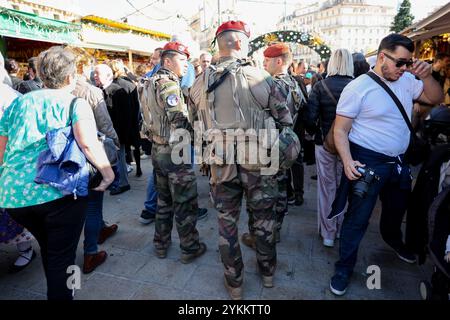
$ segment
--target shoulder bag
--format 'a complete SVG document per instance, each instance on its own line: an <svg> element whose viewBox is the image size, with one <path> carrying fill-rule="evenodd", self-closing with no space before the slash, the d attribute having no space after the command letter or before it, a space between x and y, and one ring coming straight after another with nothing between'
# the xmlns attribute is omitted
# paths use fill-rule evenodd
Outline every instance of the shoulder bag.
<svg viewBox="0 0 450 320"><path fill-rule="evenodd" d="M324 138L323 142L323 146L326 151L337 156L338 152L335 145L335 144L333 132L334 130L335 120L334 120L327 134ZM324 80L323 80L319 82L322 86L327 94L336 106L337 106L338 102L327 85L326 84Z"/></svg>

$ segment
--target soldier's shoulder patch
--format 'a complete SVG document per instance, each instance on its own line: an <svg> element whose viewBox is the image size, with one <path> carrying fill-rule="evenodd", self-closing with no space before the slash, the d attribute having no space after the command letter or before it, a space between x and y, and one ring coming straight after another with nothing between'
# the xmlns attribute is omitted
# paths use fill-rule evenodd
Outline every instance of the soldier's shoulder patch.
<svg viewBox="0 0 450 320"><path fill-rule="evenodd" d="M169 106L174 107L178 105L180 101L180 99L178 95L174 94L167 95L166 102Z"/></svg>

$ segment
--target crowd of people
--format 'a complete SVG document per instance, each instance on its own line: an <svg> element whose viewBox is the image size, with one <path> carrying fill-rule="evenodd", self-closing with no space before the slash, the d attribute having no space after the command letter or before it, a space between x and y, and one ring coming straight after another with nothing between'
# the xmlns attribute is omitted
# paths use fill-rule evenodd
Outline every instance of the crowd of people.
<svg viewBox="0 0 450 320"><path fill-rule="evenodd" d="M384 241L407 263L416 263L415 253L404 244L401 226L407 207L412 186L411 169L404 156L410 141L409 128L393 99L378 82L384 83L395 94L417 129L433 107L449 99L450 55L438 54L432 65L413 58L414 43L400 34L391 34L381 41L376 59L371 66L362 54L351 54L347 49L336 49L329 59L314 66L294 61L290 47L284 43L272 43L265 49L262 68L247 57L250 31L243 21L227 21L216 30L217 56L204 52L197 58L191 56L188 48L175 39L154 51L148 64L139 65L133 73L119 59L98 64L80 48L65 46L52 47L29 61L26 76L20 80L17 61L0 58L0 164L0 242L17 244L19 257L11 268L11 272L19 272L37 256L32 246L33 237L38 242L47 282L48 299L73 299L73 291L67 287L67 268L75 263L76 248L84 229L84 273L90 273L106 261L108 254L97 247L119 230L116 224L108 225L103 218L104 191L109 190L111 196L133 191L127 177L136 163L136 176L142 176L141 158L152 156L153 171L149 174L147 190L139 220L143 224L155 223L154 246L156 256L164 260L171 245L174 220L179 237L182 263L189 264L209 250L196 227L197 221L208 216L208 209L199 208L194 158L199 152L194 147L194 128L198 125L205 138L201 144L201 165L209 179L211 199L217 211L219 250L224 269L224 285L231 299L242 299L244 268L240 242L254 250L263 287L276 287L277 243L281 241L281 228L290 206L303 206L304 163L317 165L317 196L317 231L326 247L333 247L339 238L339 258L329 285L335 295L345 295L357 258L357 252L377 200L382 200L380 230ZM277 129L280 165L274 174L263 173L272 164L262 161L239 163L235 148L228 148L241 140L247 148L251 143L247 130ZM52 143L52 137L64 130L64 162L58 156L51 159L57 164L47 182L36 181L39 165L51 165L42 159L44 153L60 148L61 140ZM63 163L77 163L81 156L101 173L102 179L94 187L86 188L90 176L81 165L63 177L60 172ZM174 158L179 130L190 133L188 161L177 162ZM240 237L237 226L244 196L249 217L248 228ZM99 136L112 140L118 160L112 163ZM256 146L260 149L271 149L257 133ZM219 131L225 147L218 144L209 135ZM365 179L370 172L374 173L365 190L358 182ZM78 154L69 147L71 138L79 146Z"/></svg>

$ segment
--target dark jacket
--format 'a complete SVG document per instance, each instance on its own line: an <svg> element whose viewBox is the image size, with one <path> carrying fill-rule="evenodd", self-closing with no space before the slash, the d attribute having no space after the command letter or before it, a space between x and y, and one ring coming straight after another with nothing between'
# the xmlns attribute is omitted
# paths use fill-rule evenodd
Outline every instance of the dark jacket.
<svg viewBox="0 0 450 320"><path fill-rule="evenodd" d="M405 233L405 240L407 247L419 255L419 263L423 263L425 258L426 248L428 241L428 211L431 204L437 195L438 192L441 164L450 160L450 144L446 144L435 147L427 160L423 164L418 175L411 197L408 207L407 219Z"/></svg>
<svg viewBox="0 0 450 320"><path fill-rule="evenodd" d="M23 94L25 94L29 92L42 89L45 86L40 78L36 78L32 80L23 81L18 83L17 86L17 91L18 91Z"/></svg>
<svg viewBox="0 0 450 320"><path fill-rule="evenodd" d="M101 90L95 87L90 84L86 80L81 77L77 79L75 90L71 93L78 97L85 99L91 107L93 111L97 127L97 130L103 134L107 137L113 140L116 146L120 147L119 139L115 130L110 116Z"/></svg>
<svg viewBox="0 0 450 320"><path fill-rule="evenodd" d="M128 78L126 77L119 77L112 82L118 85L125 90L126 94L126 108L123 108L123 112L121 114L123 120L127 122L128 131L126 141L128 142L124 144L137 146L139 144L140 136L139 132L140 112L140 105L137 86Z"/></svg>
<svg viewBox="0 0 450 320"><path fill-rule="evenodd" d="M332 100L325 90L321 82L324 81L337 101L338 101L343 90L346 85L354 79L347 76L343 76L335 75L337 76L332 76L320 81L314 85L310 94L305 112L305 127L308 133L312 135L316 134L316 144L321 145L324 138L327 134L336 116L336 108L337 106Z"/></svg>
<svg viewBox="0 0 450 320"><path fill-rule="evenodd" d="M130 144L129 134L130 128L130 120L128 116L130 107L130 103L126 91L116 83L112 82L106 89L103 89L104 98L115 130L119 138L120 144Z"/></svg>

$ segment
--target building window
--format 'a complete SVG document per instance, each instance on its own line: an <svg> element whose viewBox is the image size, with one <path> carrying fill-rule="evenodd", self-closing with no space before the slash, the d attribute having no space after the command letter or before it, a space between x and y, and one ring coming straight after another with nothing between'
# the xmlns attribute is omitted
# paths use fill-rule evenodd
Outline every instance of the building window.
<svg viewBox="0 0 450 320"><path fill-rule="evenodd" d="M33 13L36 15L39 15L39 10L35 9L33 9Z"/></svg>
<svg viewBox="0 0 450 320"><path fill-rule="evenodd" d="M12 8L15 10L20 10L19 6L17 5L12 5Z"/></svg>
<svg viewBox="0 0 450 320"><path fill-rule="evenodd" d="M55 14L53 15L55 20L60 20L60 15L59 14Z"/></svg>

